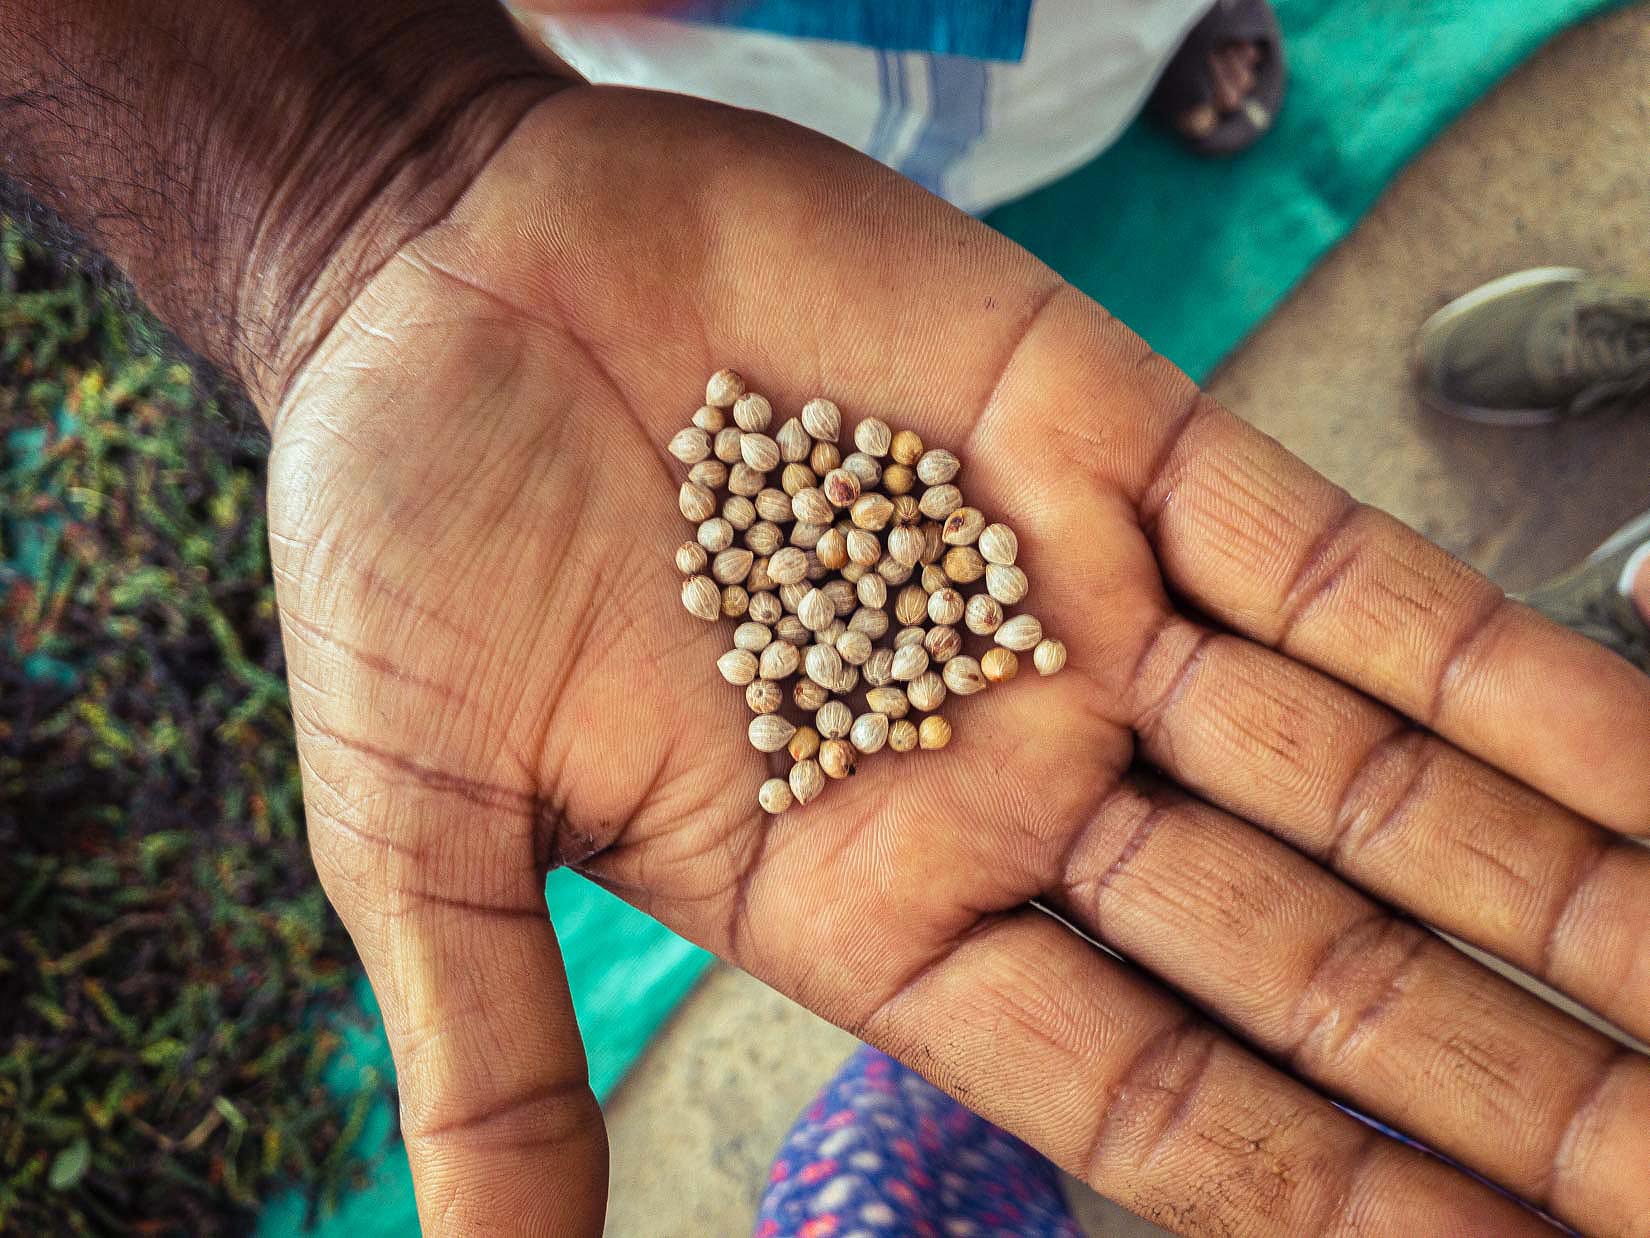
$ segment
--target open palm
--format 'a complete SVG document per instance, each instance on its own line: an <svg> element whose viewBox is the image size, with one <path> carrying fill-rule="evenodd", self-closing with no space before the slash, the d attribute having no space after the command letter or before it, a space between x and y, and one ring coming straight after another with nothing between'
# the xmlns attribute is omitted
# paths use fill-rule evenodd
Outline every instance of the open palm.
<svg viewBox="0 0 1650 1238"><path fill-rule="evenodd" d="M1415 915L1537 973L1634 1034L1650 1035L1650 856L1619 835L1650 832L1650 681L1511 603L1458 562L1340 492L1212 403L1122 327L1011 244L850 152L770 120L663 97L575 88L530 114L452 214L380 270L290 388L274 422L271 531L316 860L383 1000L425 1227L448 1232L573 1232L600 1227L604 1144L541 894L545 868L570 863L688 936L909 1063L1113 1198L1186 1233L1519 1232L1540 1226L1487 1188L1339 1113L1326 1095L1380 1117L1588 1231L1650 1234L1650 1063L1491 974L1400 913ZM1071 650L1067 672L947 705L958 737L946 752L876 757L810 807L767 820L753 802L767 763L745 740L746 704L713 668L730 637L678 605L676 467L661 446L688 418L706 373L734 364L787 415L816 393L957 450L969 500L1018 529L1035 610Z"/></svg>

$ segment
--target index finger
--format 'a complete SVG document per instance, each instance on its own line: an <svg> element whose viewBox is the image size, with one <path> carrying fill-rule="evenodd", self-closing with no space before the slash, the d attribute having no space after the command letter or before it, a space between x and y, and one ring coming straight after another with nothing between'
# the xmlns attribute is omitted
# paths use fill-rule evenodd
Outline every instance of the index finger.
<svg viewBox="0 0 1650 1238"><path fill-rule="evenodd" d="M1627 834L1650 834L1650 681L1618 656L1510 600L1487 579L1386 514L1359 503L1271 439L1207 401L1175 427L1140 491L1142 517L1169 583L1182 595L1232 628L1372 695L1462 747L1606 826Z"/></svg>

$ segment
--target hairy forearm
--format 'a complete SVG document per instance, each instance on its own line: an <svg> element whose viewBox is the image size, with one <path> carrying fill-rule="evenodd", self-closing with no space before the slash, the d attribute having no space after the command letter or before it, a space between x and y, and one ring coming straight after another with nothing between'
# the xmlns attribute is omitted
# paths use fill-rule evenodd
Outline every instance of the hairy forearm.
<svg viewBox="0 0 1650 1238"><path fill-rule="evenodd" d="M440 217L522 114L559 83L522 43L493 0L189 0L157 5L128 0L0 0L0 166L127 272L140 291L192 346L238 375L267 410L294 367L332 323L362 279L408 238Z"/></svg>

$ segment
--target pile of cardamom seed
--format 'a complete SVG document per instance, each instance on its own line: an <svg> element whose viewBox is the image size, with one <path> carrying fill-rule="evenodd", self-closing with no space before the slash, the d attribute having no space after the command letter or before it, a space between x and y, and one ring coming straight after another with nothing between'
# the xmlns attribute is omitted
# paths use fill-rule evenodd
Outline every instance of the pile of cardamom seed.
<svg viewBox="0 0 1650 1238"><path fill-rule="evenodd" d="M871 416L854 426L852 453L841 453L842 415L835 402L815 397L771 433L775 410L732 369L721 369L707 383L704 404L667 447L689 470L679 494L680 512L698 531L675 551L685 609L704 622L731 621L731 648L716 661L722 677L745 690L751 745L763 753L789 755L788 775L765 780L757 793L761 808L775 814L817 798L829 780L849 778L861 758L884 750L941 749L949 743L953 726L939 710L949 695L968 696L1017 676L1020 654L1029 652L1039 674L1052 675L1065 665L1066 649L1032 614L1007 615L1029 592L1014 531L964 503L958 456ZM965 653L966 633L993 642L978 658Z"/></svg>

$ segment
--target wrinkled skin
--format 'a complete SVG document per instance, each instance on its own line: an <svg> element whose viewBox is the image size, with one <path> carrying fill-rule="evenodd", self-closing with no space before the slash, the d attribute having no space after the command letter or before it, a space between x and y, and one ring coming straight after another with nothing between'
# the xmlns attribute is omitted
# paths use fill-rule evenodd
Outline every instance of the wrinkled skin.
<svg viewBox="0 0 1650 1238"><path fill-rule="evenodd" d="M1386 910L1399 906L1540 974L1638 1035L1650 1033L1650 856L1620 835L1650 831L1650 681L1575 636L1553 628L1390 519L1363 508L1215 405L1120 325L1013 245L853 153L768 120L663 97L571 88L528 115L454 210L381 267L287 388L274 417L270 528L316 862L380 994L399 1070L406 1135L429 1233L597 1232L605 1193L605 1146L541 893L546 867L568 863L828 1018L893 1053L1122 1203L1185 1233L1541 1233L1533 1218L1458 1172L1375 1134L1328 1104L1330 1093L1411 1132L1590 1232L1650 1235L1650 1066ZM707 373L735 364L784 411L821 392L959 451L968 498L1017 528L1036 610L1071 651L1067 671L946 704L958 736L947 752L875 757L809 807L769 821L753 805L768 763L745 742L746 706L712 666L730 634L685 615L671 552L690 532L675 507L680 471L661 446L690 417ZM1036 898L1131 962L1104 953L1028 902Z"/></svg>

